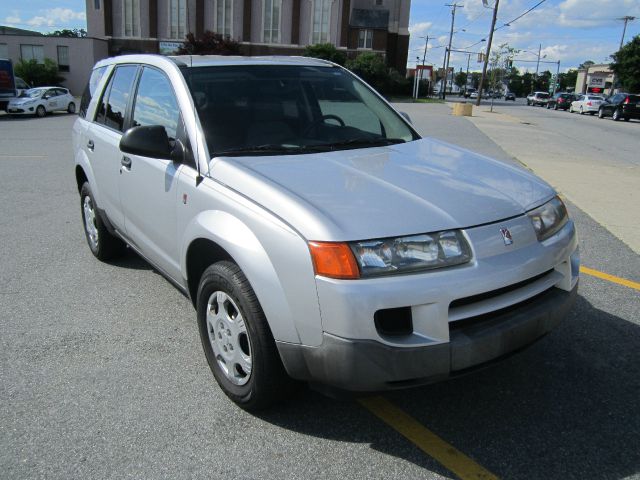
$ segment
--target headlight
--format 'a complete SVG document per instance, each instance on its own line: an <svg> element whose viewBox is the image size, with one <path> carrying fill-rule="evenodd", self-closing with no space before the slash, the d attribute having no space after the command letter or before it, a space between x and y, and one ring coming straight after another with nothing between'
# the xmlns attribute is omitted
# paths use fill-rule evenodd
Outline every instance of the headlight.
<svg viewBox="0 0 640 480"><path fill-rule="evenodd" d="M411 236L358 242L353 242L349 244L358 264L362 277L425 270L457 265L468 262L471 258L471 250L461 231L445 231L441 232Z"/></svg>
<svg viewBox="0 0 640 480"><path fill-rule="evenodd" d="M539 241L543 241L555 234L565 225L568 220L568 214L565 206L561 199L557 196L543 205L527 213L531 221Z"/></svg>

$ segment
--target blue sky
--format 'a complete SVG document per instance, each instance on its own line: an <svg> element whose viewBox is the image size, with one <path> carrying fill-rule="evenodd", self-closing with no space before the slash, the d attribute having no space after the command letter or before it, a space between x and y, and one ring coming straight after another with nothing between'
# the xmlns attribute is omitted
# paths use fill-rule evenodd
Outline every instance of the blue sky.
<svg viewBox="0 0 640 480"><path fill-rule="evenodd" d="M623 22L616 18L628 15L639 17L628 25L625 39L629 40L640 31L640 0L547 0L531 12L509 26L501 27L535 5L541 0L501 0L496 31L493 45L507 43L512 47L523 50L517 57L527 60L536 59L536 53L541 43L543 61L561 61L561 70L577 66L585 60L607 63L609 55L617 50L622 33ZM86 28L84 0L33 0L18 2L2 0L0 4L0 25L8 25L46 32L63 28ZM409 66L415 64L417 55L422 59L425 43L424 36L429 35L429 47L426 61L441 67L451 21L450 7L444 5L453 1L413 0L411 5L410 26L411 36L409 58ZM453 46L459 49L467 48L475 52L485 48L481 40L487 36L490 26L492 9L483 7L482 0L458 0L464 7L457 10ZM451 66L466 69L467 54L452 54ZM535 63L515 63L518 68L535 70ZM471 58L470 70L478 70L480 67L475 56ZM555 69L554 65L541 64L541 70L546 68Z"/></svg>

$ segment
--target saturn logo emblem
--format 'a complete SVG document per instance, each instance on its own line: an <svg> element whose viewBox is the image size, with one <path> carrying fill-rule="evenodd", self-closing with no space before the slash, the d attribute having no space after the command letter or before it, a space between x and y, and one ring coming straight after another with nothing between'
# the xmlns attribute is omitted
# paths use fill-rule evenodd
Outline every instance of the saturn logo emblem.
<svg viewBox="0 0 640 480"><path fill-rule="evenodd" d="M502 236L505 245L508 246L512 244L513 244L513 239L510 231L506 228L500 228L500 232Z"/></svg>

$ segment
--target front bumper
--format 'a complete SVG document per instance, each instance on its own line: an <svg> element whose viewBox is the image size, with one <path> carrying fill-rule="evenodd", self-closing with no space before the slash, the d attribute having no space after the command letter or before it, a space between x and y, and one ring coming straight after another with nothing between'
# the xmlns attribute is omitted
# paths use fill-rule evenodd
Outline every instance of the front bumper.
<svg viewBox="0 0 640 480"><path fill-rule="evenodd" d="M278 349L289 374L296 379L317 382L348 391L376 391L407 387L428 383L466 372L470 368L477 367L515 352L529 345L553 329L568 312L577 297L577 282L571 291L553 288L528 301L470 324L461 324L451 328L449 342L419 347L395 347L371 340L355 340L324 333L321 346L314 347L278 342Z"/></svg>

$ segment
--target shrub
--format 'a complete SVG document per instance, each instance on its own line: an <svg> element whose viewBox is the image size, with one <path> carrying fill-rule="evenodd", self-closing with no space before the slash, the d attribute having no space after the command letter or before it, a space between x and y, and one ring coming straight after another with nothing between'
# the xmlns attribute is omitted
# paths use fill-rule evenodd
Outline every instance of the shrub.
<svg viewBox="0 0 640 480"><path fill-rule="evenodd" d="M227 36L209 31L205 31L200 38L195 38L193 33L188 33L182 46L178 50L178 54L183 55L240 55L239 43L233 40Z"/></svg>
<svg viewBox="0 0 640 480"><path fill-rule="evenodd" d="M15 75L20 77L32 86L46 86L59 84L64 78L58 74L58 67L55 61L49 58L45 58L43 63L38 63L36 59L26 60L21 60L15 65L14 69Z"/></svg>
<svg viewBox="0 0 640 480"><path fill-rule="evenodd" d="M326 43L322 44L308 45L303 52L303 56L327 60L340 65L344 66L346 62L347 58L345 54L330 43Z"/></svg>

